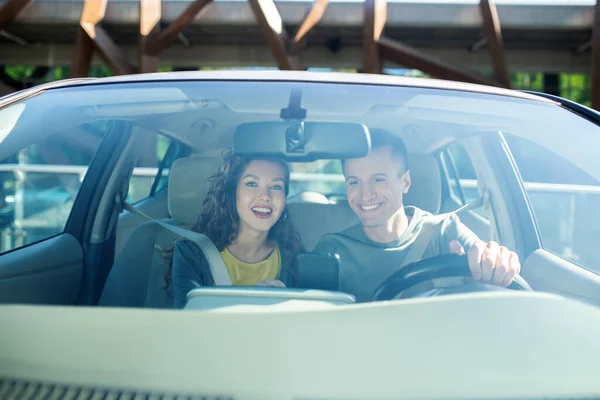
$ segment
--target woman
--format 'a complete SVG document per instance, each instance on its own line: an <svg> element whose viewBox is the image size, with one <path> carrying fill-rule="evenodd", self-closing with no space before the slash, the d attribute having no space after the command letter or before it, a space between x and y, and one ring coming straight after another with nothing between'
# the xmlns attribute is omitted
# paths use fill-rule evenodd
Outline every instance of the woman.
<svg viewBox="0 0 600 400"><path fill-rule="evenodd" d="M196 224L192 229L205 235L215 244L225 263L234 286L248 286L259 285L282 286L291 284L290 262L301 249L299 234L294 231L285 211L286 199L289 189L290 172L286 162L243 158L227 150L217 173L209 179L211 185L203 204L202 211ZM187 293L195 287L215 285L207 261L198 245L184 238L175 241L174 249L165 256L168 266L165 278L168 286L172 285L175 309L185 306Z"/></svg>

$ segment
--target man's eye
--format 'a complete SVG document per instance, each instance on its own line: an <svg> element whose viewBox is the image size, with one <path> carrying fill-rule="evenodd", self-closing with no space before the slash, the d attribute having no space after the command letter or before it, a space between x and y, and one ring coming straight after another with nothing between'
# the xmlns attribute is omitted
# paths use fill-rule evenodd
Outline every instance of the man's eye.
<svg viewBox="0 0 600 400"><path fill-rule="evenodd" d="M386 178L380 177L374 179L376 180L374 181L379 182L385 182L386 180Z"/></svg>
<svg viewBox="0 0 600 400"><path fill-rule="evenodd" d="M350 180L352 181L348 181L347 183L349 186L353 186L358 184L358 181L354 180Z"/></svg>

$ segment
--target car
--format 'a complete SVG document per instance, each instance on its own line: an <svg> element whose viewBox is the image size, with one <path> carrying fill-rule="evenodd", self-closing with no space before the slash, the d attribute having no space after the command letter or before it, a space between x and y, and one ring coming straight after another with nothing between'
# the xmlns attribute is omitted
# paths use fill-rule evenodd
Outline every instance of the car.
<svg viewBox="0 0 600 400"><path fill-rule="evenodd" d="M456 82L379 75L282 71L211 71L149 74L57 81L0 98L0 154L3 188L11 188L0 197L8 200L0 257L0 398L259 398L439 398L583 398L600 396L600 253L600 213L597 206L600 193L600 112L558 97ZM521 273L516 286L491 290L468 281L464 257L452 256L417 261L393 273L367 303L336 287L340 265L334 255L316 253L315 246L323 235L341 231L359 222L347 201L341 159L368 155L372 130L385 129L406 142L412 185L403 202L435 214L454 213L483 241L496 241L519 254ZM248 156L280 157L290 162L292 182L286 208L305 249L296 261L301 283L290 288L219 286L191 290L184 310L174 310L172 294L164 279L163 253L197 220L210 176L216 171L222 152L228 148ZM429 280L453 289L404 298L404 289ZM59 206L38 203L40 196L25 196L25 187L33 193L59 193ZM39 210L30 219L26 209Z"/></svg>

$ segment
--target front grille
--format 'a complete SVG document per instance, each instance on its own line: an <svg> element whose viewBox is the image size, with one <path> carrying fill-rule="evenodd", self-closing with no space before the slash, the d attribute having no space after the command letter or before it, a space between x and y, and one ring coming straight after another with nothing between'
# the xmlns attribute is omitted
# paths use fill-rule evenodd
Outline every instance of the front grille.
<svg viewBox="0 0 600 400"><path fill-rule="evenodd" d="M211 395L185 394L168 392L164 393L136 390L131 390L111 388L102 388L71 385L66 385L44 382L35 382L24 380L4 378L0 378L0 400L9 400L233 400L231 396Z"/></svg>

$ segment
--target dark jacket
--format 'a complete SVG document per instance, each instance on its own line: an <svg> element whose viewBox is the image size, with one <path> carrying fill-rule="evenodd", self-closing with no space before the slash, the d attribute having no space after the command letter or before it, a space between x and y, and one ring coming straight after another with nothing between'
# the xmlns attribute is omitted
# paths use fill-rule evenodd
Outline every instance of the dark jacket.
<svg viewBox="0 0 600 400"><path fill-rule="evenodd" d="M173 308L183 308L187 301L187 295L189 291L197 287L210 286L214 286L214 281L207 260L202 251L196 244L188 240L180 240L175 243L174 249L172 271L172 282ZM281 270L279 279L287 286L293 286L293 273L291 273L292 254L280 247L281 261Z"/></svg>

